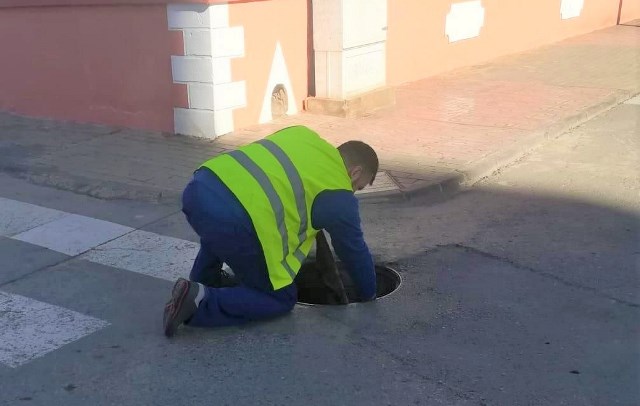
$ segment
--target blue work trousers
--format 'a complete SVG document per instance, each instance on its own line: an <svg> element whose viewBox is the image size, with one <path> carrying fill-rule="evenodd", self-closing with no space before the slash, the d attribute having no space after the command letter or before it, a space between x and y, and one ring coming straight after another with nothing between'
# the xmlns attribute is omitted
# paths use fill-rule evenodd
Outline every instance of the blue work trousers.
<svg viewBox="0 0 640 406"><path fill-rule="evenodd" d="M196 312L188 322L190 326L210 327L236 325L249 321L271 318L285 314L292 310L297 300L297 290L295 284L276 290L272 289L262 249L247 213L237 199L213 172L205 168L197 171L183 193L183 211L189 223L200 238L201 246L190 274L190 280L206 285L205 295ZM219 283L222 263L229 265L236 277L238 285L233 287L216 287Z"/></svg>

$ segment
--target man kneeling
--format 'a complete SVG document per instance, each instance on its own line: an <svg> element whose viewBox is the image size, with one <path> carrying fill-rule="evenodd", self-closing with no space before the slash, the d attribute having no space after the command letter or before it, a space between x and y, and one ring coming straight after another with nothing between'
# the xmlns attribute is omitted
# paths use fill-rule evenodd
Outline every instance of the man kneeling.
<svg viewBox="0 0 640 406"><path fill-rule="evenodd" d="M261 140L207 161L197 170L183 193L183 210L190 225L199 236L201 246L188 279L177 279L164 310L164 333L170 338L181 324L205 327L226 326L283 315L292 310L297 300L295 277L310 250L319 230L326 230L330 235L333 247L358 289L360 301L374 300L376 292L376 280L373 260L361 231L358 201L353 193L372 183L378 170L378 157L371 147L361 141L349 141L336 148L306 127L296 126L281 130ZM226 283L223 262L229 265L235 276L234 284Z"/></svg>

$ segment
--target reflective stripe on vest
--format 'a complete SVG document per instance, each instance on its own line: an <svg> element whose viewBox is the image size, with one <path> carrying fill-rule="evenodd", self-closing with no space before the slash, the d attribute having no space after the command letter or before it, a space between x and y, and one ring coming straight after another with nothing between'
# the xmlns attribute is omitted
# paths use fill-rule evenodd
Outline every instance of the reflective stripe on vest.
<svg viewBox="0 0 640 406"><path fill-rule="evenodd" d="M262 188L266 194L276 218L276 221L282 241L283 249L283 259L282 264L293 280L297 274L291 268L289 264L285 261L289 253L288 248L289 244L288 235L285 222L284 206L273 185L264 171L258 166L242 151L233 151L228 154L232 157L251 174ZM299 192L294 188L294 194L301 192L304 199L304 191L301 187ZM291 182L289 173L286 174ZM296 170L296 175L299 177Z"/></svg>

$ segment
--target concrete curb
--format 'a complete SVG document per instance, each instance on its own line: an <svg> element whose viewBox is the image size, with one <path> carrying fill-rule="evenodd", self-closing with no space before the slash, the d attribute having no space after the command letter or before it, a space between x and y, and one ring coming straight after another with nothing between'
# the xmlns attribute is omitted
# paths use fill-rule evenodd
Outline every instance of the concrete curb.
<svg viewBox="0 0 640 406"><path fill-rule="evenodd" d="M463 170L465 179L461 187L468 187L515 162L535 149L540 147L548 141L552 140L622 103L635 95L635 92L622 90L618 90L604 101L588 107L580 112L569 116L544 128L532 132L522 139L518 141L516 145L497 151L473 163Z"/></svg>
<svg viewBox="0 0 640 406"><path fill-rule="evenodd" d="M459 176L455 176L436 182L422 182L414 188L402 188L398 191L381 192L363 196L363 202L372 203L396 201L400 200L404 201L418 199L422 202L431 204L445 201L453 197L460 191L472 186L482 180L518 161L535 149L607 111L640 93L640 88L634 91L617 90L604 101L586 108L579 112L541 129L533 131L513 145L494 152L458 170Z"/></svg>

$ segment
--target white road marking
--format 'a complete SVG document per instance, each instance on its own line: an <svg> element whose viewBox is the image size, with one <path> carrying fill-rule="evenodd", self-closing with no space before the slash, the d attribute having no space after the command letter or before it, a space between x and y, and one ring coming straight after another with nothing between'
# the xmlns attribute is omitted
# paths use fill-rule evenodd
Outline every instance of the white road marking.
<svg viewBox="0 0 640 406"><path fill-rule="evenodd" d="M38 301L22 296L0 291L0 362L14 368L44 355L65 345L97 331L110 324L106 321L81 314L71 310Z"/></svg>
<svg viewBox="0 0 640 406"><path fill-rule="evenodd" d="M184 240L144 231L137 230L126 235L88 251L80 257L82 259L159 278L173 281L179 277L187 277L199 249L199 244Z"/></svg>
<svg viewBox="0 0 640 406"><path fill-rule="evenodd" d="M80 255L80 259L171 281L188 275L199 248L199 244L186 240L161 235L132 228L111 222L50 209L9 199L0 198L0 231L11 238L40 246L72 256Z"/></svg>
<svg viewBox="0 0 640 406"><path fill-rule="evenodd" d="M44 247L69 255L74 256L85 252L94 247L135 230L132 228L109 222L79 215L71 214L62 218L31 229L25 232L15 235L12 238Z"/></svg>
<svg viewBox="0 0 640 406"><path fill-rule="evenodd" d="M69 215L69 213L43 207L0 197L0 236L5 236L10 237L16 234L23 232Z"/></svg>

